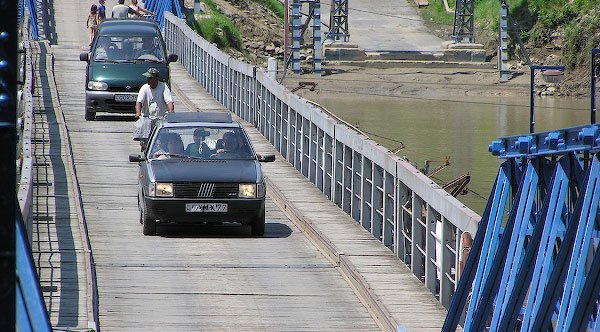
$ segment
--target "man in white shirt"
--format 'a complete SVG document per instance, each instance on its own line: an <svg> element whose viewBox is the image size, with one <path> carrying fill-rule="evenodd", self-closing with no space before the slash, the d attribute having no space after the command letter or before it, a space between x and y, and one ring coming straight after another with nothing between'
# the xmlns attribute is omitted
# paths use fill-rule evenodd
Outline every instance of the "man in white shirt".
<svg viewBox="0 0 600 332"><path fill-rule="evenodd" d="M147 79L147 83L140 88L135 106L136 118L138 118L142 115L146 117L163 117L168 112L174 112L174 104L169 87L163 82L159 82L159 71L155 68L149 68L148 71L143 74Z"/></svg>
<svg viewBox="0 0 600 332"><path fill-rule="evenodd" d="M124 5L124 0L118 0L118 4L116 5L112 8L111 17L114 18L128 18L128 14L137 14L137 12L132 8L128 6Z"/></svg>

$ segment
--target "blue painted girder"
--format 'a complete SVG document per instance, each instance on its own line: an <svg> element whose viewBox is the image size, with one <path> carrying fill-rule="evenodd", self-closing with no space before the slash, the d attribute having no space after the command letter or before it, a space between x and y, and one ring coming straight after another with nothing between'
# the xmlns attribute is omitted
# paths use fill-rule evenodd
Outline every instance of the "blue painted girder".
<svg viewBox="0 0 600 332"><path fill-rule="evenodd" d="M31 250L21 217L16 223L16 274L17 279L16 296L16 323L17 331L34 331L38 332L52 331L43 296L40 287L39 280L31 254ZM17 207L18 214L20 215L20 209Z"/></svg>
<svg viewBox="0 0 600 332"><path fill-rule="evenodd" d="M527 228L531 217L531 212L535 198L535 194L539 179L538 172L533 162L527 162L525 175L521 179L518 191L514 198L512 207L502 235L495 237L499 243L498 247L482 280L483 290L477 295L479 304L473 311L467 311L467 320L465 324L465 331L480 331L484 329L493 308L494 303L500 301L496 296L503 280L506 287L507 278L512 275L514 269L512 264L506 265L507 261L515 256L519 242L524 242L524 234L522 235L521 229ZM473 300L475 297L476 292L473 292ZM503 275L504 270L509 275Z"/></svg>
<svg viewBox="0 0 600 332"><path fill-rule="evenodd" d="M501 315L495 312L492 328L504 331L514 330L518 317L521 313L524 299L529 289L528 305L522 320L522 330L527 330L529 326L528 318L530 317L532 308L540 306L536 300L540 298L546 284L548 272L552 266L553 249L560 232L566 223L566 211L565 198L568 192L571 160L577 156L570 155L562 158L556 167L548 188L549 193L545 198L531 236L528 241L524 256L517 273L510 281L513 285L510 291L505 294Z"/></svg>
<svg viewBox="0 0 600 332"><path fill-rule="evenodd" d="M523 331L546 331L552 325L559 331L598 330L600 326L596 321L600 310L598 306L600 283L600 258L597 249L599 241L598 208L600 201L600 162L597 155L583 163L580 153L564 153L557 163L555 157L548 158L540 156L524 161L525 173L520 172L518 159L510 158L501 166L477 233L462 276L457 285L444 326L443 331L454 331L462 319L465 331L512 331L516 329ZM507 219L503 220L504 207L509 195L509 186L512 191L513 202ZM468 306L465 313L465 305L469 299Z"/></svg>
<svg viewBox="0 0 600 332"><path fill-rule="evenodd" d="M464 313L464 307L471 291L474 280L478 280L477 288L480 288L481 278L486 261L478 256L481 252L486 252L484 258L490 257L490 252L493 248L491 244L493 237L490 235L499 232L499 222L502 218L511 183L511 178L516 174L520 174L518 165L515 164L514 160L508 160L503 163L499 170L479 225L479 229L475 236L471 248L471 253L478 253L469 255L453 296L448 311L442 330L447 332L451 331L455 331ZM474 303L473 299L470 303Z"/></svg>
<svg viewBox="0 0 600 332"><path fill-rule="evenodd" d="M585 249L589 249L590 240L594 233L590 231L596 226L596 222L600 191L600 163L596 154L592 159L592 163L586 171L586 177L581 187L577 203L569 221L563 240L558 251L546 290L543 294L539 312L533 312L533 323L531 331L547 330L554 320L556 325L556 329L561 331L571 324L573 312L564 306L572 305L571 309L575 309L585 278L585 263L588 257L588 253Z"/></svg>
<svg viewBox="0 0 600 332"><path fill-rule="evenodd" d="M171 12L179 18L183 18L182 10L178 0L146 0L144 3L144 8L155 13L154 19L162 29L164 25L164 12L167 11Z"/></svg>

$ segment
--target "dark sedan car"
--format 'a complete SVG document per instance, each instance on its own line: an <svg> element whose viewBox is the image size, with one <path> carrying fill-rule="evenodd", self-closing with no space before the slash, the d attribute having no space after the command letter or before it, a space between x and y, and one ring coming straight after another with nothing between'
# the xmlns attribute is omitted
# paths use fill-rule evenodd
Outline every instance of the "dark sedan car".
<svg viewBox="0 0 600 332"><path fill-rule="evenodd" d="M139 197L140 220L145 235L155 235L157 223L175 223L218 224L226 222L235 222L251 226L252 236L263 236L265 229L265 196L266 190L260 163L274 161L275 155L261 156L256 154L242 125L232 120L228 113L169 113L164 121L157 124L150 137L148 146L143 155L130 155L130 161L139 163Z"/></svg>

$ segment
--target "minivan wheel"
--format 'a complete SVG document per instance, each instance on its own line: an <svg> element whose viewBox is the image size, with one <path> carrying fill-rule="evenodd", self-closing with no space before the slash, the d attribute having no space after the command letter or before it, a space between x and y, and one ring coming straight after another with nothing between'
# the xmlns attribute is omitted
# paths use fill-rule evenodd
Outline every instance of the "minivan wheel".
<svg viewBox="0 0 600 332"><path fill-rule="evenodd" d="M251 226L251 232L252 236L263 236L265 232L265 216L263 211L263 214L259 217L253 220Z"/></svg>
<svg viewBox="0 0 600 332"><path fill-rule="evenodd" d="M86 110L85 113L85 120L90 121L94 121L95 119L95 112L93 112Z"/></svg>
<svg viewBox="0 0 600 332"><path fill-rule="evenodd" d="M155 235L156 233L156 221L154 218L147 216L143 208L140 210L142 225L143 223L143 234L146 235Z"/></svg>

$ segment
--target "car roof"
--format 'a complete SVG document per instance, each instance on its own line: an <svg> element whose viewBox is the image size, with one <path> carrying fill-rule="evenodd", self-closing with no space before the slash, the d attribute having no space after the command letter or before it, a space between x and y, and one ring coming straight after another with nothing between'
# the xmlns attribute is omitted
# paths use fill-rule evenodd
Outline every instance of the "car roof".
<svg viewBox="0 0 600 332"><path fill-rule="evenodd" d="M243 128L240 123L233 121L230 113L222 112L174 112L172 113L167 113L165 120L162 122L161 127L178 127L201 126L232 128Z"/></svg>
<svg viewBox="0 0 600 332"><path fill-rule="evenodd" d="M166 122L171 123L188 123L193 122L216 123L233 123L232 119L231 114L224 112L175 112L166 114Z"/></svg>
<svg viewBox="0 0 600 332"><path fill-rule="evenodd" d="M154 21L143 19L105 19L100 25L98 31L99 35L134 35L132 36L149 35L154 36L160 33L159 27Z"/></svg>

